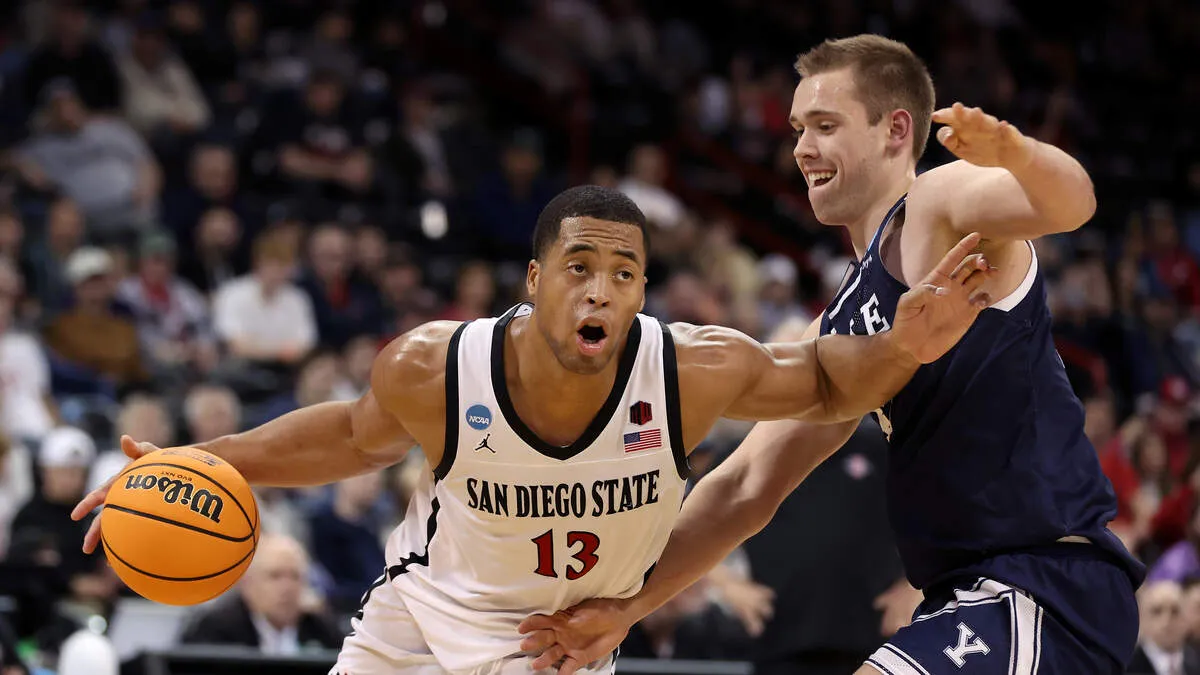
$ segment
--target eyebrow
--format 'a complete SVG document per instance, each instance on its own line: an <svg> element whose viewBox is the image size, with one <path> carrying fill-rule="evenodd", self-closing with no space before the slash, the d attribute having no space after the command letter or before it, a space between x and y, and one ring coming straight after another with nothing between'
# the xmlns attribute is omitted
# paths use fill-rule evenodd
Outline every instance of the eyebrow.
<svg viewBox="0 0 1200 675"><path fill-rule="evenodd" d="M821 117L832 117L841 118L841 114L833 111L820 109L816 109L807 111L800 116L793 114L789 116L788 121L793 127L801 124L804 118Z"/></svg>
<svg viewBox="0 0 1200 675"><path fill-rule="evenodd" d="M595 245L581 242L570 245L566 251L566 255L571 255L582 252L598 253L599 251ZM613 254L627 258L636 263L640 263L640 259L635 251L628 249L614 249Z"/></svg>

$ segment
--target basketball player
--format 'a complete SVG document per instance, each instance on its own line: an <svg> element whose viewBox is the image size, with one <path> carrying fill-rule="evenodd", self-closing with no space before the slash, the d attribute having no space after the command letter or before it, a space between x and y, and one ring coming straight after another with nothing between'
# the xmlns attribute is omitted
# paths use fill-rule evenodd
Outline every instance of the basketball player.
<svg viewBox="0 0 1200 675"><path fill-rule="evenodd" d="M536 304L520 304L498 318L462 323L429 323L395 340L376 358L369 392L354 403L324 403L294 412L256 429L197 446L227 459L253 484L291 486L322 484L394 464L413 444L421 445L430 470L413 497L406 518L387 545L388 568L367 593L333 674L529 673L529 659L520 655L518 625L531 612L553 612L592 596L628 596L637 591L665 544L682 502L687 452L701 441L717 418L844 420L858 417L889 399L922 363L934 360L955 344L990 298L974 293L991 272L969 234L915 290L901 297L893 331L872 337L844 336L764 346L728 328L664 325L642 314L647 250L645 216L618 191L588 186L568 190L551 201L539 218L526 285ZM80 517L102 503L107 485L82 501L74 513ZM123 437L122 446L131 457L153 449ZM606 653L588 672L610 672L612 657ZM84 541L90 551L98 538L93 530Z"/></svg>
<svg viewBox="0 0 1200 675"><path fill-rule="evenodd" d="M925 594L914 618L856 672L860 675L1087 673L1122 673L1136 642L1138 622L1134 592L1145 571L1106 527L1117 511L1113 492L1083 431L1084 416L1053 343L1044 283L1030 239L1078 228L1092 216L1095 202L1090 178L1073 158L976 109L956 105L934 112L934 87L925 66L905 45L876 36L863 35L822 44L800 57L790 120L798 135L793 154L808 183L810 203L821 223L846 227L858 256L835 299L806 334L881 335L897 326L897 302L967 231L983 234L983 252L1000 270L983 285L996 300L955 348L919 372L874 415L890 443L887 495L891 520L909 582ZM767 523L789 492L853 433L855 422L829 426L783 421L758 425L731 457L693 490L655 572L638 594L625 600L597 600L552 617L532 617L522 626L527 650L545 652L535 666L569 657L559 673L615 647L633 623L691 584ZM961 160L915 175L932 121L944 124L937 138Z"/></svg>

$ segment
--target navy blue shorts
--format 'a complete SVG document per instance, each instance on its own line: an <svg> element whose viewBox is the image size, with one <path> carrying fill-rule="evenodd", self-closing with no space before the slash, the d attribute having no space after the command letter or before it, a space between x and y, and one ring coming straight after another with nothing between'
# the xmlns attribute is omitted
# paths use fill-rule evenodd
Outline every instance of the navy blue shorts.
<svg viewBox="0 0 1200 675"><path fill-rule="evenodd" d="M1125 669L1108 654L1088 647L1025 592L992 579L980 579L973 583L960 585L937 597L928 597L919 609L913 621L870 657L867 663L885 675L1085 675L1119 675Z"/></svg>

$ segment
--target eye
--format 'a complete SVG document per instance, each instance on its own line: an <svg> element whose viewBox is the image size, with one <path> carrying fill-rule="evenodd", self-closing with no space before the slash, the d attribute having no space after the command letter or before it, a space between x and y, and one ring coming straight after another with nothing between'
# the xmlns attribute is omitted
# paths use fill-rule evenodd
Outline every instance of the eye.
<svg viewBox="0 0 1200 675"><path fill-rule="evenodd" d="M802 135L804 131L804 127L801 127L793 129L792 136L795 139L799 139Z"/></svg>
<svg viewBox="0 0 1200 675"><path fill-rule="evenodd" d="M617 274L617 278L623 281L632 281L634 278L634 274L629 270L620 270Z"/></svg>
<svg viewBox="0 0 1200 675"><path fill-rule="evenodd" d="M586 267L581 263L573 263L568 266L568 271L576 275L582 275L586 273Z"/></svg>
<svg viewBox="0 0 1200 675"><path fill-rule="evenodd" d="M836 126L833 122L821 122L818 127L821 131L826 133L830 132L834 130Z"/></svg>

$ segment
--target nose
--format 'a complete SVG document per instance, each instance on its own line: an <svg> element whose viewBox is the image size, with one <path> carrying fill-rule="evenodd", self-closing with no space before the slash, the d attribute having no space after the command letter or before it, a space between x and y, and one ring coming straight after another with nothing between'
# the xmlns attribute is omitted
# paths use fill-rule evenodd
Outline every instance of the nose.
<svg viewBox="0 0 1200 675"><path fill-rule="evenodd" d="M793 151L793 155L799 165L803 159L812 159L818 157L815 142L807 133L807 129L798 135Z"/></svg>
<svg viewBox="0 0 1200 675"><path fill-rule="evenodd" d="M601 273L592 276L587 288L587 300L589 304L605 307L610 303L609 290L609 280L607 274Z"/></svg>

